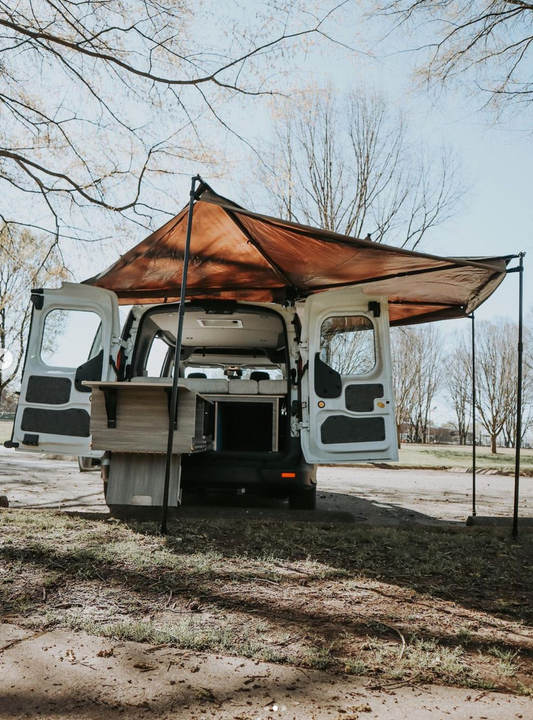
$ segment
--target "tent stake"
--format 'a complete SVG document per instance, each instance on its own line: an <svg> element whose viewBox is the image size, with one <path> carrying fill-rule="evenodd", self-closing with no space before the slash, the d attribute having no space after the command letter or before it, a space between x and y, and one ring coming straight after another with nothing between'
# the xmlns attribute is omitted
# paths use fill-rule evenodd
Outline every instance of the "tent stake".
<svg viewBox="0 0 533 720"><path fill-rule="evenodd" d="M515 540L518 536L519 491L520 471L520 462L521 440L522 430L521 426L522 416L522 395L523 373L523 286L524 264L523 260L525 253L519 253L519 299L518 316L518 350L517 354L518 358L517 379L517 407L516 430L515 457L514 511L513 514L513 527L512 534Z"/></svg>
<svg viewBox="0 0 533 720"><path fill-rule="evenodd" d="M172 455L174 436L174 432L177 427L178 391L179 367L180 363L187 279L194 203L196 198L196 183L201 181L199 175L192 177L184 254L177 329L175 347L173 380L172 385L166 457L166 461L163 494L161 518L161 534L166 535L168 531L167 527L168 503L172 462ZM180 501L180 489L178 485L178 504Z"/></svg>
<svg viewBox="0 0 533 720"><path fill-rule="evenodd" d="M472 311L471 318L472 323L471 328L472 354L472 433L473 437L472 444L472 516L475 517L477 513L476 512L476 383L475 360L475 315Z"/></svg>

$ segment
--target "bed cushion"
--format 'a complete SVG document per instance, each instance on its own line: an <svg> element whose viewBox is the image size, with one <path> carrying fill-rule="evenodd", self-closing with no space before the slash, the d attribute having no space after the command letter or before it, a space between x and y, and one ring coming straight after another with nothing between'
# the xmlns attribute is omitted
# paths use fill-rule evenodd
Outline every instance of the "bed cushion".
<svg viewBox="0 0 533 720"><path fill-rule="evenodd" d="M244 395L251 395L258 394L258 382L254 380L233 379L228 381L229 389L229 394Z"/></svg>
<svg viewBox="0 0 533 720"><path fill-rule="evenodd" d="M259 394L270 395L286 395L288 391L287 382L286 380L260 380L258 384L259 384Z"/></svg>

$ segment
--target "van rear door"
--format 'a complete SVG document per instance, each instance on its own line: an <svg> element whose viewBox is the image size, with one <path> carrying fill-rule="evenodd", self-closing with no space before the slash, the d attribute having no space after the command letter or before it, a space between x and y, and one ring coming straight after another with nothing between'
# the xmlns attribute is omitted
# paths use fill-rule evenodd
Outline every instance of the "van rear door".
<svg viewBox="0 0 533 720"><path fill-rule="evenodd" d="M120 325L117 296L110 291L85 285L64 283L60 289L32 290L33 308L18 406L15 419L12 440L5 445L28 451L90 456L90 389L82 385L83 380L114 380L115 376L112 363L118 352Z"/></svg>
<svg viewBox="0 0 533 720"><path fill-rule="evenodd" d="M315 464L372 462L398 459L397 435L394 408L387 297L371 298L356 288L346 288L313 295L305 301L302 328L302 360L307 369L302 376L302 413L301 436L303 453L307 462Z"/></svg>

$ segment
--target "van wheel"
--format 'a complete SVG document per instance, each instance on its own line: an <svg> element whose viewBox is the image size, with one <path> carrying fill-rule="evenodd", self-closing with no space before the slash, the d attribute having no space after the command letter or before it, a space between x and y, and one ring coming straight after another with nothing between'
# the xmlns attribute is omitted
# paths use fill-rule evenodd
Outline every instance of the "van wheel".
<svg viewBox="0 0 533 720"><path fill-rule="evenodd" d="M311 488L307 489L296 490L289 494L289 508L292 510L316 510L316 485Z"/></svg>

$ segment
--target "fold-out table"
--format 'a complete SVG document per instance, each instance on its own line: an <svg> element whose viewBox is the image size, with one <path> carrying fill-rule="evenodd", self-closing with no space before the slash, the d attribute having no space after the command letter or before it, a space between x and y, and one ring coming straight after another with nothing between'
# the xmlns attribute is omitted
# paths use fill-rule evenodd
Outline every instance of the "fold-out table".
<svg viewBox="0 0 533 720"><path fill-rule="evenodd" d="M109 506L149 505L162 506L172 383L170 377L168 383L95 381L86 381L82 384L91 388L91 421L92 449L112 452L106 500ZM212 403L201 395L181 385L178 389L177 428L174 433L172 468L169 497L169 507L178 506L181 497L180 486L181 455L202 452L206 450L213 437L213 420Z"/></svg>

